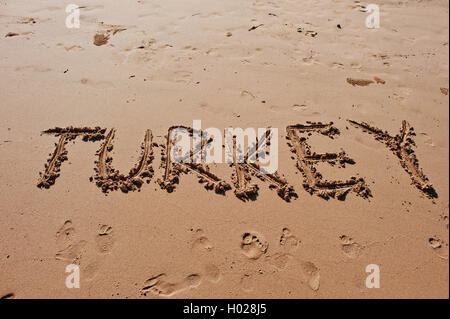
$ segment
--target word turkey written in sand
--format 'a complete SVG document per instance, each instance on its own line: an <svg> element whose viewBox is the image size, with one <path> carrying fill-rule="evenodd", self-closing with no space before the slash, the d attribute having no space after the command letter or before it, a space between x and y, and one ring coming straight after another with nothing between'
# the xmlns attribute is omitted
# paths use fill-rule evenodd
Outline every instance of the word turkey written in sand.
<svg viewBox="0 0 450 319"><path fill-rule="evenodd" d="M230 165L233 169L230 183L213 173L206 163L182 162L175 162L170 158L175 141L169 137L174 129L187 128L192 137L193 129L182 126L171 126L168 131L165 144L154 143L151 129L146 131L137 164L126 175L113 168L111 154L116 129L95 128L77 127L55 128L43 131L43 134L53 135L59 138L54 151L50 153L44 171L40 173L38 188L50 188L60 175L62 163L68 159L67 143L74 141L79 137L86 142L104 141L96 154L95 173L90 179L105 193L120 190L125 193L132 191L139 191L144 184L149 184L155 173L152 165L154 158L153 151L155 147L160 149L163 174L157 181L160 187L170 193L174 191L180 180L180 175L191 173L197 176L199 182L207 189L223 195L234 187L234 195L242 201L254 200L258 197L259 186L252 181L252 176L268 184L269 188L276 191L279 197L287 202L299 196L285 178L277 173L269 174L262 174L258 161L250 163L247 159L254 154L247 153L243 162L236 160L236 140L233 139L234 152L233 161ZM351 192L365 199L373 196L364 178L352 176L346 180L325 180L316 167L319 163L327 163L332 166L343 167L356 163L343 150L339 153L317 153L312 151L307 139L315 133L333 139L341 133L332 123L306 122L306 124L297 124L286 127L286 138L297 167L303 178L302 185L307 192L325 199L334 198L345 200L347 194ZM439 197L433 186L420 167L415 151L414 130L407 121L402 121L400 132L394 136L387 132L363 122L348 120L351 125L371 135L378 141L386 145L398 159L402 167L409 175L413 184L427 197L432 199ZM204 139L200 148L189 153L191 159L212 141ZM264 142L270 145L266 135L258 143Z"/></svg>

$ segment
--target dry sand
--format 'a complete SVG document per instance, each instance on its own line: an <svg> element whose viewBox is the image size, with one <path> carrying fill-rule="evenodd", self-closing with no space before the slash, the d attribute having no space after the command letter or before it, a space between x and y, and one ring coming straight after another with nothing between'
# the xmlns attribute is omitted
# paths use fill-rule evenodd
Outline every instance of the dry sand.
<svg viewBox="0 0 450 319"><path fill-rule="evenodd" d="M449 197L448 0L380 1L381 28L368 30L365 25L367 3L341 0L293 1L144 0L134 1L81 0L81 29L65 28L65 6L74 1L26 0L19 1L1 0L0 5L0 237L0 296L15 298L247 298L449 298L448 229ZM203 127L274 127L279 129L279 179L273 179L274 189L269 189L267 182L251 177L260 189L247 200L235 188L245 182L245 167L222 164L210 165L213 189L220 181L232 187L222 196L198 183L199 167L190 167L190 174L179 173L179 184L169 193L171 181L162 159L168 128L174 125L191 126L194 119L201 119ZM322 186L307 162L308 148L297 136L306 136L312 152L334 153L336 165L331 166L323 156L314 159L324 179L345 181L351 176L358 177L354 182ZM67 289L65 267L73 262L81 268L81 289ZM307 121L329 123L341 132L330 139L330 131L305 135ZM379 264L381 288L366 289L366 265ZM76 133L41 134L45 129L73 127L101 128L84 134L88 142ZM141 189L131 182L105 180L116 168L126 176L132 167L129 178L144 179ZM299 195L285 202L282 189ZM361 129L361 122L370 124L371 135ZM57 141L60 154L52 158ZM231 177L235 169L243 178ZM345 200L336 199L348 190ZM123 187L128 193L113 189Z"/></svg>

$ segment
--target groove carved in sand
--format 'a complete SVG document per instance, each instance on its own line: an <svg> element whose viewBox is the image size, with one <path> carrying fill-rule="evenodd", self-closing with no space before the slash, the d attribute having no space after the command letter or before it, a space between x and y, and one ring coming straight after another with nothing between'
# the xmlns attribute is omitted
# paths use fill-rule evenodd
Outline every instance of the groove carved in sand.
<svg viewBox="0 0 450 319"><path fill-rule="evenodd" d="M297 155L297 167L303 175L304 179L303 187L311 194L315 194L326 199L332 197L336 197L341 200L344 200L348 192L352 191L364 198L371 196L370 190L367 187L363 178L352 177L345 181L332 181L324 180L321 175L316 169L314 165L319 162L326 162L332 165L337 165L344 168L346 164L354 164L354 161L346 155L344 151L337 153L332 153L318 154L311 151L310 147L307 143L307 136L301 137L300 134L309 134L316 132L331 138L340 133L338 129L334 127L332 122L324 124L319 122L315 123L307 122L307 125L298 124L286 127L287 133L288 144L291 148L291 151Z"/></svg>
<svg viewBox="0 0 450 319"><path fill-rule="evenodd" d="M235 167L235 171L232 176L235 188L235 196L244 201L256 199L259 190L258 185L250 183L252 175L263 181L269 183L269 189L275 189L280 197L288 203L292 197L297 197L293 187L289 184L285 178L276 173L270 174L265 174L261 172L261 168L258 162L249 164L248 159L258 151L254 145L252 152L246 154L243 164L237 161L237 149L236 138L233 138L233 166ZM262 144L260 143L266 143L270 146L270 134L268 130L260 139L260 141L256 141L257 146Z"/></svg>
<svg viewBox="0 0 450 319"><path fill-rule="evenodd" d="M363 130L365 132L373 136L376 140L385 144L398 158L402 167L410 176L413 184L429 198L437 198L438 195L432 185L419 166L419 162L413 149L416 145L412 137L416 135L413 128L407 121L403 120L399 134L392 136L386 131L383 131L364 122L360 123L352 120L348 120L352 125Z"/></svg>
<svg viewBox="0 0 450 319"><path fill-rule="evenodd" d="M250 184L251 178L249 174L249 170L248 166L243 163L238 163L237 158L237 153L236 140L237 139L233 138L233 164L235 168L235 171L232 176L235 188L234 194L240 199L245 201L251 199L255 199L258 193L258 186L255 184Z"/></svg>
<svg viewBox="0 0 450 319"><path fill-rule="evenodd" d="M53 185L60 174L60 168L63 162L68 159L68 152L66 148L68 142L76 139L76 137L81 136L83 141L95 141L104 139L104 134L106 130L99 127L92 128L84 127L71 127L61 128L58 127L41 132L44 134L54 135L59 137L59 141L55 145L55 151L50 154L50 157L45 165L45 169L44 172L40 172L40 178L37 186L40 188L48 188Z"/></svg>
<svg viewBox="0 0 450 319"><path fill-rule="evenodd" d="M191 172L197 175L199 183L204 184L205 189L214 191L219 194L223 194L228 190L232 187L226 182L211 172L208 165L201 163L194 163L193 157L200 152L202 152L210 141L202 138L201 147L190 152L189 157L189 161L173 161L171 157L172 149L175 143L171 134L174 129L184 129L188 131L191 137L193 133L193 129L188 127L180 126L173 126L169 128L168 132L166 146L162 145L162 164L165 170L163 178L158 180L158 182L161 188L166 190L170 193L175 189L175 185L179 183L179 177L181 173L186 173Z"/></svg>
<svg viewBox="0 0 450 319"><path fill-rule="evenodd" d="M154 171L151 165L153 158L152 130L147 130L145 136L144 141L141 146L141 154L138 163L132 168L127 176L120 174L120 172L112 167L112 158L109 154L113 148L113 141L115 133L115 129L113 127L109 132L105 140L100 149L97 153L98 157L98 161L96 161L95 176L91 177L91 181L95 181L96 185L101 188L103 192L107 193L109 191L121 189L123 192L134 191L140 189L144 182L149 183L154 173Z"/></svg>
<svg viewBox="0 0 450 319"><path fill-rule="evenodd" d="M7 294L0 297L0 299L13 299L15 298L15 294L13 293L7 293Z"/></svg>

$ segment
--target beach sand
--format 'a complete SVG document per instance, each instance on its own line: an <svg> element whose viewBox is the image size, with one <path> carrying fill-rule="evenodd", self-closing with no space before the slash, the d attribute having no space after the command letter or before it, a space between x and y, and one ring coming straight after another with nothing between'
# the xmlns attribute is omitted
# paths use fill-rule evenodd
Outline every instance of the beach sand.
<svg viewBox="0 0 450 319"><path fill-rule="evenodd" d="M366 28L366 2L337 0L293 1L144 0L140 1L79 0L81 28L66 28L66 7L71 1L1 1L0 6L0 255L0 297L11 298L449 298L448 230L449 195L449 49L448 0L380 1L380 28ZM165 172L164 155L169 127L179 125L192 126L193 120L202 120L202 127L278 128L278 179L266 182L241 170L233 177L240 165L209 164L213 177L232 187L221 195L197 182L201 169L178 174L179 184L173 184ZM134 165L145 183L140 187L119 181L102 191L102 177L113 168L126 175ZM317 158L308 163L305 143L316 153L344 152L354 162ZM80 266L80 289L66 288L66 265ZM366 288L367 265L379 265L380 288ZM332 182L320 188L320 180L346 180L353 176L359 182L334 193ZM237 189L246 183L259 185L257 191L239 199ZM297 195L288 201L277 194L287 181ZM73 129L44 135L47 129L70 127L95 129L75 134ZM324 178L311 176L313 166ZM323 129L312 127L314 122L325 123ZM114 142L113 150L105 143Z"/></svg>

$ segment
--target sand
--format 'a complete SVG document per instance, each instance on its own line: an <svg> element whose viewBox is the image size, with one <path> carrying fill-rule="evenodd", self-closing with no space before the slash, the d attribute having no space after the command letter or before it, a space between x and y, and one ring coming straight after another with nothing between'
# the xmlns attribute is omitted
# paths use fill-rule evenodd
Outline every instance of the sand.
<svg viewBox="0 0 450 319"><path fill-rule="evenodd" d="M449 49L448 0L380 1L380 29L368 29L365 25L367 2L339 0L293 1L200 1L153 0L131 1L80 0L80 29L65 28L66 6L73 1L0 1L0 177L0 297L9 298L449 298L448 230L449 198L449 133L448 67ZM172 127L192 127L193 120L202 120L202 127L278 128L278 171L273 174L261 174L257 163L208 164L171 163L167 135ZM80 288L66 288L66 265L80 266ZM380 288L366 288L367 265L380 266Z"/></svg>

